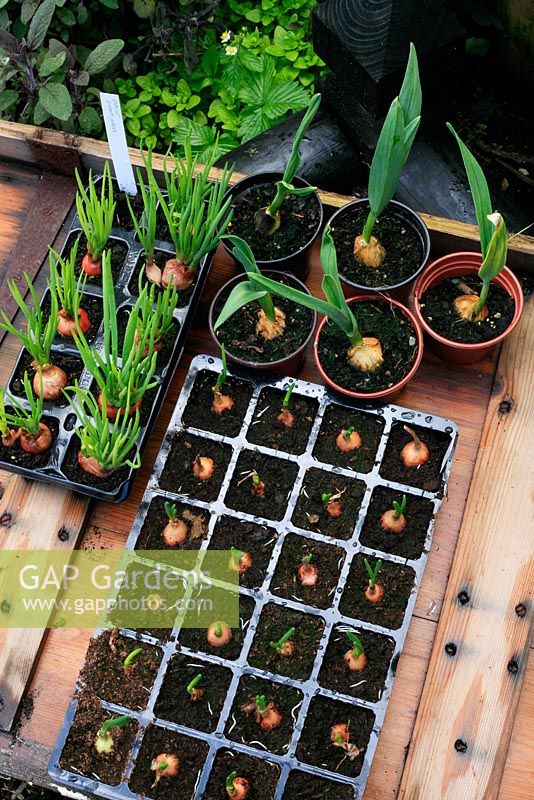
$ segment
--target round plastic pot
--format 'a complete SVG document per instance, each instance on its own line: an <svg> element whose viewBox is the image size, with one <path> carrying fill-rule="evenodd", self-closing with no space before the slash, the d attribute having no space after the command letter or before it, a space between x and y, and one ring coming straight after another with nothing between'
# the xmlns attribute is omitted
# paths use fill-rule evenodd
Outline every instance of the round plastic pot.
<svg viewBox="0 0 534 800"><path fill-rule="evenodd" d="M385 292L391 297L402 302L407 302L413 284L426 265L430 254L430 238L428 229L420 216L404 204L391 200L388 204L384 212L399 218L408 226L414 230L420 241L423 251L422 259L418 268L412 275L400 282L389 286L380 285L372 287L356 283L347 278L340 269L340 277L346 298L354 296L355 290L368 293ZM347 204L337 211L329 220L329 226L335 227L337 217L344 214L351 209L357 209L361 207L368 209L369 205L368 199L364 198ZM354 229L354 238L362 232Z"/></svg>
<svg viewBox="0 0 534 800"><path fill-rule="evenodd" d="M230 349L226 348L226 356L229 361L243 368L260 373L272 373L295 377L302 367L305 359L306 349L312 337L317 321L317 314L313 312L313 317L309 333L299 348L278 361L264 362L250 361L234 356ZM212 337L219 348L220 344L214 329L215 315L215 308L222 294L244 280L244 275L237 275L222 286L213 299L209 311L209 326ZM293 275L287 275L296 288L309 294L308 288L297 278ZM266 271L262 274L275 280L279 280L281 276L279 273Z"/></svg>
<svg viewBox="0 0 534 800"><path fill-rule="evenodd" d="M319 209L319 219L316 228L305 245L282 258L270 260L262 260L257 257L257 262L260 268L292 273L304 281L309 273L309 254L314 241L320 232L323 221L323 208L317 193L310 196L314 197ZM247 190L254 186L267 183L274 183L283 177L282 173L274 172L263 172L246 177L237 183L228 190L228 194L235 198ZM232 258L238 269L243 270L242 265L233 259L231 247L223 237L222 242L227 252ZM298 188L311 186L308 182L297 175L294 179L294 185ZM254 252L254 242L250 240L249 244Z"/></svg>
<svg viewBox="0 0 534 800"><path fill-rule="evenodd" d="M351 391L335 383L326 372L319 358L318 349L320 336L328 318L323 318L317 330L314 341L314 356L316 365L324 381L327 385L343 395L359 400L378 401L395 396L412 379L420 365L423 355L423 335L421 327L413 313L397 300L379 295L360 294L346 299L349 304L362 302L369 303L384 303L390 310L392 306L406 318L412 327L417 340L418 351L415 359L410 369L400 381L392 386L382 390L374 392Z"/></svg>
<svg viewBox="0 0 534 800"><path fill-rule="evenodd" d="M506 266L494 280L496 284L508 292L515 302L515 312L509 327L500 335L488 341L474 344L458 342L445 338L432 329L421 313L420 305L424 295L431 287L446 280L466 275L477 274L482 262L481 253L459 252L446 255L431 263L419 278L414 289L414 312L425 333L425 338L429 348L441 359L451 364L460 365L474 364L488 357L497 345L505 339L516 327L522 315L524 304L522 288L517 278Z"/></svg>

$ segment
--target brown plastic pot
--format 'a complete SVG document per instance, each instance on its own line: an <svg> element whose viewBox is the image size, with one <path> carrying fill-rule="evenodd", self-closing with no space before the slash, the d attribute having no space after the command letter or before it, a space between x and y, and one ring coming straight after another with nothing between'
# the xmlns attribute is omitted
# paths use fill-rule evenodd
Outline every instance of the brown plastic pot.
<svg viewBox="0 0 534 800"><path fill-rule="evenodd" d="M412 275L395 284L389 285L366 286L355 282L346 277L340 269L339 275L346 298L353 297L355 292L363 292L372 294L385 292L390 297L403 302L407 302L414 282L421 273L426 265L430 254L430 237L428 229L420 216L407 206L391 199L383 213L400 218L404 225L412 229L419 239L423 251L420 264ZM335 228L336 219L344 216L362 208L369 209L369 202L367 198L351 201L339 209L329 220L329 226ZM354 237L362 232L355 229Z"/></svg>
<svg viewBox="0 0 534 800"><path fill-rule="evenodd" d="M272 373L294 377L299 373L304 363L306 350L315 329L317 318L316 312L312 312L313 316L309 334L297 350L276 361L266 362L258 362L246 360L233 355L230 349L226 349L227 360L243 368L260 373ZM212 337L219 348L220 344L214 329L214 311L222 292L233 289L235 285L245 280L245 274L239 274L225 283L213 298L209 311L209 326ZM274 280L279 280L284 275L299 290L309 294L309 289L297 278L293 275L277 272L268 271L261 273Z"/></svg>
<svg viewBox="0 0 534 800"><path fill-rule="evenodd" d="M467 275L477 274L482 262L482 254L471 252L459 252L446 255L431 263L418 279L414 289L414 312L425 333L425 338L430 349L442 360L452 364L461 365L474 364L488 357L497 345L510 335L520 320L524 306L523 292L520 283L513 273L506 266L495 279L496 284L508 292L515 302L515 312L509 327L500 335L486 342L471 344L453 341L442 336L432 329L421 313L420 305L425 293L433 286L445 280Z"/></svg>
<svg viewBox="0 0 534 800"><path fill-rule="evenodd" d="M361 302L372 303L383 303L391 309L392 305L398 311L403 314L413 328L417 340L418 350L415 360L407 374L396 384L381 391L371 392L351 391L335 383L325 371L320 361L318 353L318 346L321 333L327 321L326 316L321 322L317 330L314 342L314 356L316 365L325 383L338 392L344 395L358 400L377 401L392 397L400 392L403 387L412 379L420 365L423 354L423 335L421 327L413 313L397 300L380 295L360 294L347 299L348 304Z"/></svg>

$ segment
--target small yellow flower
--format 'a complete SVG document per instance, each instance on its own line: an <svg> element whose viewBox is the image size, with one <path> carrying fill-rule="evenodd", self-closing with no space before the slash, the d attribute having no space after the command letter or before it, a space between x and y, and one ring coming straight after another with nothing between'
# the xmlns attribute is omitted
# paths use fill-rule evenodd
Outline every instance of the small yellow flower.
<svg viewBox="0 0 534 800"><path fill-rule="evenodd" d="M226 46L225 51L227 56L234 56L237 54L238 50L237 46L232 45L230 46Z"/></svg>
<svg viewBox="0 0 534 800"><path fill-rule="evenodd" d="M232 32L227 30L222 33L220 38L222 43L226 43L230 41L232 37Z"/></svg>

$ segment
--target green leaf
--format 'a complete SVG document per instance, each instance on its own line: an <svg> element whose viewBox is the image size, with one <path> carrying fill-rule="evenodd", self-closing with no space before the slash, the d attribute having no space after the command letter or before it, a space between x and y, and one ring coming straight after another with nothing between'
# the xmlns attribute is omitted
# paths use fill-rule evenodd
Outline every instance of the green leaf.
<svg viewBox="0 0 534 800"><path fill-rule="evenodd" d="M66 57L66 52L61 52L54 56L46 55L39 69L39 75L42 77L47 77L54 73L58 69L62 66Z"/></svg>
<svg viewBox="0 0 534 800"><path fill-rule="evenodd" d="M37 102L33 110L33 123L36 125L40 125L44 123L50 116L50 115L44 108L40 102Z"/></svg>
<svg viewBox="0 0 534 800"><path fill-rule="evenodd" d="M179 125L182 116L179 112L172 108L167 114L167 124L170 128L174 128Z"/></svg>
<svg viewBox="0 0 534 800"><path fill-rule="evenodd" d="M370 172L368 191L370 207L376 217L380 214L395 192L404 162L404 115L398 98L396 98L391 105L383 125L373 157Z"/></svg>
<svg viewBox="0 0 534 800"><path fill-rule="evenodd" d="M118 9L118 0L99 0L100 3L106 7L114 10Z"/></svg>
<svg viewBox="0 0 534 800"><path fill-rule="evenodd" d="M89 74L86 70L81 70L78 74L71 78L70 79L71 83L78 86L88 86L90 78Z"/></svg>
<svg viewBox="0 0 534 800"><path fill-rule="evenodd" d="M35 13L29 26L26 39L29 47L32 51L38 49L43 43L47 33L56 7L55 0L44 0Z"/></svg>
<svg viewBox="0 0 534 800"><path fill-rule="evenodd" d="M232 291L228 297L215 323L214 328L216 330L220 327L232 316L239 310L248 304L267 296L267 291L263 290L255 290L250 282L245 280L244 282L238 284Z"/></svg>
<svg viewBox="0 0 534 800"><path fill-rule="evenodd" d="M67 121L72 113L72 102L68 90L64 85L57 83L49 83L41 86L38 93L39 101L44 109L52 116L63 121Z"/></svg>
<svg viewBox="0 0 534 800"><path fill-rule="evenodd" d="M10 89L6 89L0 92L0 112L6 111L8 109L16 103L18 99L18 92Z"/></svg>
<svg viewBox="0 0 534 800"><path fill-rule="evenodd" d="M479 270L479 276L484 283L488 283L494 279L502 270L506 262L507 250L507 236L506 229L503 218L499 213L491 214L488 221L494 228L483 262Z"/></svg>
<svg viewBox="0 0 534 800"><path fill-rule="evenodd" d="M20 13L20 17L23 24L27 24L33 16L39 5L40 0L23 0ZM7 5L4 2L3 5Z"/></svg>
<svg viewBox="0 0 534 800"><path fill-rule="evenodd" d="M477 160L456 132L451 124L447 123L448 129L455 137L460 149L466 172L474 204L483 256L485 257L493 234L493 227L488 217L492 212L491 199L487 182L481 167Z"/></svg>
<svg viewBox="0 0 534 800"><path fill-rule="evenodd" d="M84 65L85 70L91 75L97 74L103 71L118 54L120 53L124 46L124 41L121 39L110 39L98 45L94 50L90 52Z"/></svg>
<svg viewBox="0 0 534 800"><path fill-rule="evenodd" d="M100 115L96 109L88 106L81 111L78 117L78 123L83 133L87 135L97 134L102 130L102 120Z"/></svg>
<svg viewBox="0 0 534 800"><path fill-rule="evenodd" d="M399 101L404 113L405 125L409 124L413 119L421 115L422 98L421 87L419 78L418 61L416 51L413 43L410 43L410 49L408 61L403 81L399 95Z"/></svg>

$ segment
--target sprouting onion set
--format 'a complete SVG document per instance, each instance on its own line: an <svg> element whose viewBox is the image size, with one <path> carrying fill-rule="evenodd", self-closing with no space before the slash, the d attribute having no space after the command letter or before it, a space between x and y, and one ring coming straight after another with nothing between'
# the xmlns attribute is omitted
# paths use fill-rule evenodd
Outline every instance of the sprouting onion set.
<svg viewBox="0 0 534 800"><path fill-rule="evenodd" d="M221 647L209 636L225 635L225 630L120 631L129 651L139 647L159 652L142 708L132 709L128 693L109 702L104 693L97 698L109 717L127 715L136 727L133 744L120 768L122 779L115 787L71 769L68 762L69 738L77 725L78 694L72 702L49 766L53 780L78 792L112 798L128 798L139 789L140 771L148 772L164 740L182 764L176 775L166 776L147 796L156 798L166 792L207 800L224 796L223 765L247 782L251 797L286 798L299 797L290 787L306 785L306 778L332 792L332 797L361 798L387 707L398 657L404 642L431 541L435 516L444 496L457 438L457 427L448 420L392 405L379 408L344 406L323 387L299 380L251 378L248 372L231 371L219 382L223 367L221 360L201 355L193 361L127 543L138 552L158 546L146 534L156 514L161 548L166 508L174 507L182 518L191 519L187 512L204 515L204 530L198 543L186 540L179 546L229 550L240 568L241 627ZM166 693L179 694L193 680L208 693L213 669L223 669L224 677L208 727L196 727L184 712L168 713ZM201 409L211 403L215 385L233 399L234 431L222 436L219 415L214 411L210 428ZM267 421L260 434L257 426L272 412L284 409L306 428L301 438ZM186 473L186 459L193 473L198 458L211 458L213 470L208 480L191 481ZM333 463L356 455L360 453L359 470ZM271 427L278 435L275 449L269 446ZM282 719L270 729L268 722L275 711ZM331 503L340 504L341 512L330 517ZM172 466L182 464L183 482ZM360 436L360 447L347 450Z"/></svg>

